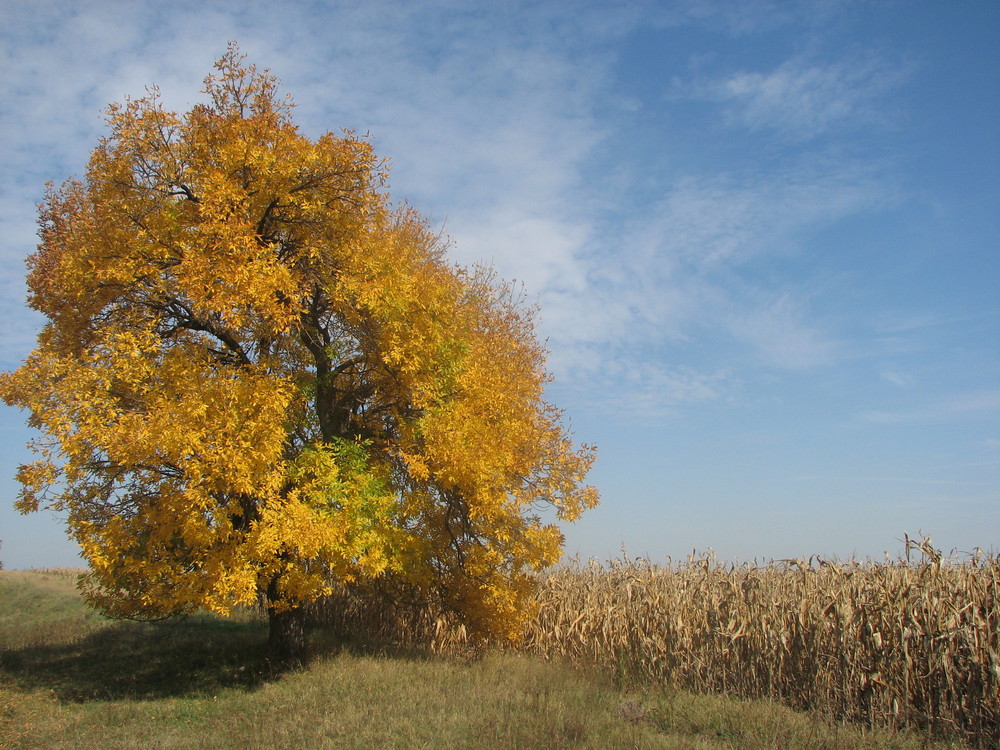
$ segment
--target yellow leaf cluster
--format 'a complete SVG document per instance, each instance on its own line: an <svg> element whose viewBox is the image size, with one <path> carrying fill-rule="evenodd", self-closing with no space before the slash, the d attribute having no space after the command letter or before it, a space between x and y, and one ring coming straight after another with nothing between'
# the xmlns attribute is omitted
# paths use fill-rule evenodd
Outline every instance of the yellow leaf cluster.
<svg viewBox="0 0 1000 750"><path fill-rule="evenodd" d="M274 611L296 607L327 592L333 582L378 581L382 590L433 593L482 631L516 633L530 588L527 572L557 560L563 537L534 510L549 505L566 521L597 503L596 490L583 484L595 451L572 445L558 411L544 402L545 354L534 334L533 309L486 268L462 269L447 263L444 244L412 209L391 207L384 189L385 170L367 142L348 133L311 140L298 131L271 75L244 64L233 47L205 83L210 102L181 115L164 110L156 91L108 109L109 134L94 150L84 179L49 188L40 211L40 246L28 262L29 304L48 318L35 350L16 372L2 374L0 397L26 410L43 437L33 445L41 459L21 468L21 510L61 507L92 568L86 591L93 601L113 614L157 616L207 607L222 612L266 594Z"/></svg>

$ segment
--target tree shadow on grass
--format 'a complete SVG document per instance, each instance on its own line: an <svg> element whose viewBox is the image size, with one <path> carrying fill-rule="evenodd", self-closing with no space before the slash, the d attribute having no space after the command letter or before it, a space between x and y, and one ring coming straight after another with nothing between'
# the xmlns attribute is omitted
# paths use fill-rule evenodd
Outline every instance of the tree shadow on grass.
<svg viewBox="0 0 1000 750"><path fill-rule="evenodd" d="M280 675L281 670L272 668L266 657L267 625L259 622L229 620L201 613L182 620L155 624L113 623L71 643L35 645L0 652L0 679L28 690L51 690L59 700L70 702L131 699L139 700L216 694L222 688L252 689Z"/></svg>
<svg viewBox="0 0 1000 750"><path fill-rule="evenodd" d="M268 657L267 645L268 627L266 621L250 616L239 619L229 619L205 613L159 623L113 622L73 640L0 649L0 685L7 684L29 691L51 691L62 703L116 700L145 700L216 695L222 689L253 690L300 667L307 666L310 660L346 651L359 655L406 660L425 660L431 658L430 649L361 636L356 632L313 620L307 626L309 646L305 665L273 664Z"/></svg>

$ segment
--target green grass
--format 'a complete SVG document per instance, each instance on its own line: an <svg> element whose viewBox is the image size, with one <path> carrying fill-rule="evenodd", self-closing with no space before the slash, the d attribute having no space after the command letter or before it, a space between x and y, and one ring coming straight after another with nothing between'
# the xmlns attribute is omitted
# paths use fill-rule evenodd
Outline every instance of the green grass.
<svg viewBox="0 0 1000 750"><path fill-rule="evenodd" d="M885 733L865 734L769 703L741 702L721 696L698 696L665 688L620 685L607 678L520 655L491 653L478 658L447 658L383 648L348 648L318 634L316 656L305 670L274 674L265 660L265 626L249 617L237 622L203 615L163 626L107 622L84 607L68 574L0 572L0 747L23 748L383 748L575 748L888 749L961 747L956 744L923 744L922 738Z"/></svg>

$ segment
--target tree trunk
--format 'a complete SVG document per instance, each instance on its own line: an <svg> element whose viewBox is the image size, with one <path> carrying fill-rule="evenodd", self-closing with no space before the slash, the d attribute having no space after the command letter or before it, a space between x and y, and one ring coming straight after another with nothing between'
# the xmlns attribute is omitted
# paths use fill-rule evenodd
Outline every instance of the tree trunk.
<svg viewBox="0 0 1000 750"><path fill-rule="evenodd" d="M303 609L297 608L276 612L271 608L268 609L269 627L268 650L272 663L289 666L300 664L306 659L307 643L305 632L305 613Z"/></svg>

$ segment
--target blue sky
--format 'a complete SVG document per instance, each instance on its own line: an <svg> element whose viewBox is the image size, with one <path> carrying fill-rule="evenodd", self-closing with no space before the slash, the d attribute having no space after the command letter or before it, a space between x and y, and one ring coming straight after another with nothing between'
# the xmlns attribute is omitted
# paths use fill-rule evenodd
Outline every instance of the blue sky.
<svg viewBox="0 0 1000 750"><path fill-rule="evenodd" d="M453 238L457 263L489 262L538 301L555 379L549 398L565 409L578 441L597 444L601 453L591 477L603 494L602 506L565 529L568 554L605 559L626 552L661 560L711 548L723 559L896 554L903 534L928 533L944 549L1000 549L1000 5L995 2L704 1L622 2L279 2L234 4L217 2L6 2L0 8L0 369L14 369L32 347L40 319L24 307L23 258L35 248L35 206L46 182L80 174L103 129L102 108L155 82L169 107L184 111L198 100L203 77L233 39L258 66L271 68L297 101L297 122L311 136L345 127L370 134L380 154L392 160L391 194L407 201ZM13 512L16 465L29 459L22 413L4 406L0 410L0 556L7 568L76 564L57 518Z"/></svg>

